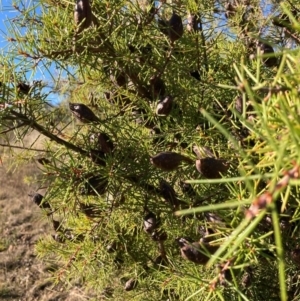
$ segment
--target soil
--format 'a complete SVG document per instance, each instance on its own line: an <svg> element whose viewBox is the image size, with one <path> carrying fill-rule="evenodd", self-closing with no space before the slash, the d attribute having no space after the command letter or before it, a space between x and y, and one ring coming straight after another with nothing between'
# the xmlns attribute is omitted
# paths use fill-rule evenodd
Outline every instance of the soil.
<svg viewBox="0 0 300 301"><path fill-rule="evenodd" d="M54 285L51 280L51 273L56 267L50 264L44 263L37 258L35 251L35 244L41 237L54 233L47 219L38 206L34 204L28 194L33 192L38 188L31 185L29 180L39 176L40 172L35 162L21 166L17 171L8 170L9 164L5 164L2 156L0 163L0 300L8 301L72 301L89 300L80 287L73 286L69 289L61 285ZM37 192L43 194L42 189Z"/></svg>

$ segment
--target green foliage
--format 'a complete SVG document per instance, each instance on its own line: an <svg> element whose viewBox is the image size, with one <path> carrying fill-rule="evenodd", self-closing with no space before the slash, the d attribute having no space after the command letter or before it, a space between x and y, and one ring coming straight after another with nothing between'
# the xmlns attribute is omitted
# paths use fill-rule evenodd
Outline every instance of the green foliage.
<svg viewBox="0 0 300 301"><path fill-rule="evenodd" d="M8 51L1 56L0 133L3 146L13 151L18 142L29 151L24 155L28 160L46 158L41 165L42 178L37 179L39 187L48 187L44 200L52 206L52 212L45 212L50 223L54 223L55 235L43 238L36 246L39 256L45 260L54 260L61 266L52 277L67 284L75 280L92 289L100 299L128 300L296 300L299 296L296 277L299 264L298 225L299 215L299 87L299 7L289 1L287 7L261 1L235 1L231 10L220 1L176 1L156 4L139 1L92 1L91 26L73 22L74 4L66 1L45 0L27 7L14 5L19 15L8 22ZM165 172L150 163L150 158L160 152L173 151L195 161L202 159L192 153L195 145L206 155L224 159L230 168L218 179L205 179L194 166L185 162L175 171ZM194 242L204 238L218 248L205 267L183 259L175 239L189 236ZM168 38L170 28L159 29L158 18L168 22L174 10L184 21L184 35L174 42ZM97 116L100 122L82 123L71 118L68 102L86 104ZM167 236L167 240L155 241L142 227L147 210L153 212L161 219L156 235ZM100 147L95 134L106 133L114 145L114 151L99 155L102 160L96 164L91 152ZM160 99L169 94L175 100L169 116L156 115L156 107ZM28 146L22 145L22 139L33 130L48 138L43 142L43 155L36 149L37 139ZM287 13L292 23L286 28L274 26L271 19L279 13ZM176 197L165 196L161 188L163 179L176 191ZM196 29L188 31L186 24L189 15L197 15ZM64 98L60 106L54 106L48 101L54 94ZM137 283L131 290L123 289L131 278ZM193 185L188 194L182 187L184 181ZM266 51L266 42L276 50L276 54ZM157 79L164 81L158 88L154 84ZM47 80L36 78L41 71ZM94 177L100 177L100 183L92 183ZM199 79L190 75L197 70ZM92 208L93 217L86 213Z"/></svg>

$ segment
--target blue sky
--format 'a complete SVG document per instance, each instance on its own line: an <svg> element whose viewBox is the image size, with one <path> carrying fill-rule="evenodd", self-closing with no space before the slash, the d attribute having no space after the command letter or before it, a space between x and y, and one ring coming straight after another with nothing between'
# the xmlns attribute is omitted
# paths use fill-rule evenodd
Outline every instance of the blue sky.
<svg viewBox="0 0 300 301"><path fill-rule="evenodd" d="M20 14L16 9L12 6L13 0L0 0L0 55L5 55L9 52L9 48L10 42L7 40L10 36L8 32L8 28L10 24L9 21ZM26 74L28 82L30 82L33 80L41 80L44 82L48 83L52 82L52 80L48 73L42 68L37 68L34 76L32 76L31 72ZM52 104L58 104L61 100L57 94L51 94L48 98ZM50 72L53 74L57 74L57 70L55 68L54 63L50 68ZM32 4L34 2L31 0L23 0L23 3L27 6ZM18 62L17 59L14 61L17 66ZM49 92L49 89L45 88L46 91ZM41 64L38 65L42 67Z"/></svg>
<svg viewBox="0 0 300 301"><path fill-rule="evenodd" d="M7 45L7 41L5 37L5 33L7 32L7 29L5 25L7 20L16 16L17 14L16 10L12 7L12 0L0 0L0 48L5 50L5 48Z"/></svg>

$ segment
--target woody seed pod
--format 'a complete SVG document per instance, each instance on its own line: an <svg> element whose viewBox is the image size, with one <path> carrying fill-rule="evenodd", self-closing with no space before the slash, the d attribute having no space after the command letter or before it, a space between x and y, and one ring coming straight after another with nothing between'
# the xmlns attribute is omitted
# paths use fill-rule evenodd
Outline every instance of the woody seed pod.
<svg viewBox="0 0 300 301"><path fill-rule="evenodd" d="M277 16L272 19L272 23L276 26L284 28L286 28L284 27L289 28L291 25L291 23L288 15L284 14L281 14Z"/></svg>
<svg viewBox="0 0 300 301"><path fill-rule="evenodd" d="M155 265L160 265L167 266L168 264L168 262L165 256L160 255L156 257L153 262Z"/></svg>
<svg viewBox="0 0 300 301"><path fill-rule="evenodd" d="M108 183L108 179L104 177L100 176L94 176L90 178L85 182L84 181L84 186L82 187L80 192L81 192L82 195L100 195L105 194Z"/></svg>
<svg viewBox="0 0 300 301"><path fill-rule="evenodd" d="M156 229L151 235L152 240L157 242L161 242L167 240L168 236L166 232L162 230L158 230Z"/></svg>
<svg viewBox="0 0 300 301"><path fill-rule="evenodd" d="M294 249L290 252L290 254L291 258L293 262L294 262L297 267L300 267L300 249L298 248Z"/></svg>
<svg viewBox="0 0 300 301"><path fill-rule="evenodd" d="M188 260L197 264L205 265L209 260L210 256L210 254L212 254L219 248L216 246L211 245L208 243L200 242L196 242L190 243L187 239L183 238L177 238L176 241L180 247L181 255L184 259Z"/></svg>
<svg viewBox="0 0 300 301"><path fill-rule="evenodd" d="M17 87L18 92L21 92L25 94L29 94L30 90L31 90L31 86L23 82L22 82L18 84Z"/></svg>
<svg viewBox="0 0 300 301"><path fill-rule="evenodd" d="M237 7L230 2L229 2L227 3L226 3L225 7L226 13L225 11L225 16L227 19L233 17L234 17L235 13L236 15Z"/></svg>
<svg viewBox="0 0 300 301"><path fill-rule="evenodd" d="M47 165L51 164L51 161L44 157L40 158L37 159L38 163L40 163L42 165Z"/></svg>
<svg viewBox="0 0 300 301"><path fill-rule="evenodd" d="M126 291L130 291L134 289L135 288L137 284L137 280L133 278L129 279L125 284L124 288Z"/></svg>
<svg viewBox="0 0 300 301"><path fill-rule="evenodd" d="M114 76L112 73L110 76L111 81L116 85L120 87L124 87L126 85L127 81L127 79L125 73L123 72L118 71L116 75Z"/></svg>
<svg viewBox="0 0 300 301"><path fill-rule="evenodd" d="M101 166L106 166L105 155L105 153L103 151L99 150L91 150L90 153L90 157L93 163L94 163Z"/></svg>
<svg viewBox="0 0 300 301"><path fill-rule="evenodd" d="M196 197L197 195L191 184L187 183L183 182L185 181L180 181L179 185L183 193L190 197Z"/></svg>
<svg viewBox="0 0 300 301"><path fill-rule="evenodd" d="M59 221L57 221L53 219L52 222L54 231L57 232L61 232L61 233L65 232L65 230Z"/></svg>
<svg viewBox="0 0 300 301"><path fill-rule="evenodd" d="M95 218L100 216L101 215L101 211L98 206L97 206L94 204L86 204L79 202L79 206L81 211L82 212L89 218Z"/></svg>
<svg viewBox="0 0 300 301"><path fill-rule="evenodd" d="M150 88L152 93L154 97L159 97L161 95L163 96L165 93L165 85L164 81L160 78L156 76L153 76L150 80Z"/></svg>
<svg viewBox="0 0 300 301"><path fill-rule="evenodd" d="M274 50L273 49L270 45L263 43L259 43L258 45L259 51L260 49L261 54L274 54ZM276 57L268 57L263 59L263 63L268 67L274 67L278 65L278 62Z"/></svg>
<svg viewBox="0 0 300 301"><path fill-rule="evenodd" d="M73 115L79 120L84 123L99 122L99 119L93 112L89 107L84 104L80 103L69 103L69 107Z"/></svg>
<svg viewBox="0 0 300 301"><path fill-rule="evenodd" d="M75 7L74 14L74 19L76 26L80 26L78 28L78 32L80 32L90 26L92 22L92 12L89 0L77 0Z"/></svg>
<svg viewBox="0 0 300 301"><path fill-rule="evenodd" d="M111 287L105 287L103 291L102 291L100 296L102 301L102 299L107 299L112 297L113 295L114 289Z"/></svg>
<svg viewBox="0 0 300 301"><path fill-rule="evenodd" d="M33 193L35 194L29 194L27 195L31 197L33 202L38 206L43 209L48 209L52 210L51 206L50 205L47 201L43 201L43 197L44 198L41 194L37 193Z"/></svg>
<svg viewBox="0 0 300 301"><path fill-rule="evenodd" d="M106 249L108 253L114 253L117 249L117 245L116 241L111 242L109 245L107 245Z"/></svg>
<svg viewBox="0 0 300 301"><path fill-rule="evenodd" d="M168 24L165 20L161 19L159 19L157 21L158 23L158 27L161 32L165 35L168 35Z"/></svg>
<svg viewBox="0 0 300 301"><path fill-rule="evenodd" d="M114 147L113 143L109 137L106 133L101 133L97 134L92 134L90 137L90 141L95 142L96 142L96 147L104 153L109 153L113 151Z"/></svg>
<svg viewBox="0 0 300 301"><path fill-rule="evenodd" d="M229 165L225 160L208 157L196 160L196 168L198 171L200 173L205 177L209 179L214 179L221 178L221 173L225 174L229 168Z"/></svg>
<svg viewBox="0 0 300 301"><path fill-rule="evenodd" d="M162 97L158 104L156 110L156 114L159 115L169 115L172 109L173 104L173 100L172 96L167 96L163 98Z"/></svg>
<svg viewBox="0 0 300 301"><path fill-rule="evenodd" d="M168 183L164 180L162 180L164 179L160 180L160 194L164 199L166 202L175 207L179 206L180 202L176 195L176 193L173 187Z"/></svg>
<svg viewBox="0 0 300 301"><path fill-rule="evenodd" d="M190 75L194 78L199 81L201 80L200 74L198 70L193 70L195 71L190 71Z"/></svg>
<svg viewBox="0 0 300 301"><path fill-rule="evenodd" d="M188 20L187 29L189 32L196 31L198 30L199 16L194 14L189 14L188 16Z"/></svg>
<svg viewBox="0 0 300 301"><path fill-rule="evenodd" d="M179 166L183 161L189 163L193 163L193 160L180 154L174 152L166 151L167 152L162 152L150 158L150 161L154 166L166 171L172 171L178 168Z"/></svg>
<svg viewBox="0 0 300 301"><path fill-rule="evenodd" d="M172 16L169 21L169 30L168 35L169 33L169 38L172 43L182 37L183 33L183 25L181 17L174 12L173 12Z"/></svg>
<svg viewBox="0 0 300 301"><path fill-rule="evenodd" d="M144 218L144 230L148 233L150 233L155 230L159 223L159 221L156 216L153 212L148 212L146 216Z"/></svg>
<svg viewBox="0 0 300 301"><path fill-rule="evenodd" d="M236 109L238 113L242 114L243 112L243 98L241 96L237 96L235 102L235 109Z"/></svg>

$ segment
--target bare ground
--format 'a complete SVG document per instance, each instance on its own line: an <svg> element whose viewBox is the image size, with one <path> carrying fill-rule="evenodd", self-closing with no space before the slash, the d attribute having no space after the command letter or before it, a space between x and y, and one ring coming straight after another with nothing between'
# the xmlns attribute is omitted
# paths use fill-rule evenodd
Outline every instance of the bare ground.
<svg viewBox="0 0 300 301"><path fill-rule="evenodd" d="M67 289L61 285L54 286L51 280L51 270L55 269L55 266L41 262L37 257L35 251L35 243L44 235L53 233L53 229L43 215L39 207L34 204L27 195L38 188L26 183L26 176L34 177L38 176L40 172L37 166L34 162L20 167L16 172L8 171L8 166L2 156L0 163L0 300L6 301L73 301L90 300L79 287L74 286L70 289Z"/></svg>

